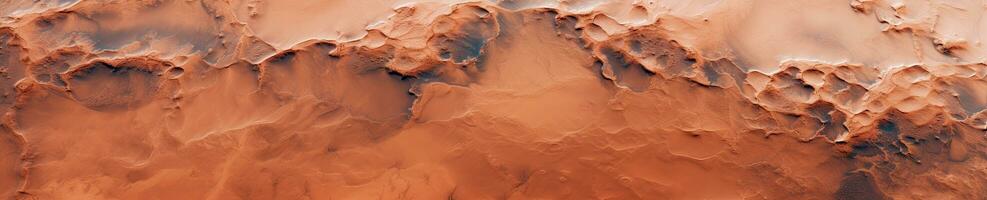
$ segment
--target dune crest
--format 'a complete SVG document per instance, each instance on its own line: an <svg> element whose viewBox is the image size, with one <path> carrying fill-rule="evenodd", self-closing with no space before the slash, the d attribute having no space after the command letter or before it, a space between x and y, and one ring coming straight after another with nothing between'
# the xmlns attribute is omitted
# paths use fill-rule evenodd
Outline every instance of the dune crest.
<svg viewBox="0 0 987 200"><path fill-rule="evenodd" d="M233 0L229 1L91 0L0 1L0 193L3 199L870 199L987 199L987 50L982 43L987 37L987 3L974 1L853 0L849 1L781 0L695 1L615 0L391 0L367 1Z"/></svg>

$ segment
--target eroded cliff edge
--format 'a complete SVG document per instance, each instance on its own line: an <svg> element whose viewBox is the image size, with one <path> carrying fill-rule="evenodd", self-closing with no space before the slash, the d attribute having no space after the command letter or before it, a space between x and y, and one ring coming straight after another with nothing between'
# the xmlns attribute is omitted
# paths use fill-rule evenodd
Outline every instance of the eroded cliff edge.
<svg viewBox="0 0 987 200"><path fill-rule="evenodd" d="M439 198L712 199L762 198L837 199L974 199L987 197L987 165L984 150L987 121L987 66L981 40L986 38L983 2L837 1L641 1L351 2L255 1L41 1L37 2L1 1L0 56L3 113L0 154L2 196L20 199L132 199L153 196L163 199L435 199Z"/></svg>

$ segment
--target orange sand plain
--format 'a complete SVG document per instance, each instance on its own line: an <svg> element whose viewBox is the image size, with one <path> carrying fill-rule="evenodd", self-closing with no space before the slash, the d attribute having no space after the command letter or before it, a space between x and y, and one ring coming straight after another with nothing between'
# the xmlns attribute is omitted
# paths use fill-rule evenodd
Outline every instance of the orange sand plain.
<svg viewBox="0 0 987 200"><path fill-rule="evenodd" d="M642 199L987 199L987 40L987 2L974 0L529 0L223 0L0 0L0 195L2 199Z"/></svg>

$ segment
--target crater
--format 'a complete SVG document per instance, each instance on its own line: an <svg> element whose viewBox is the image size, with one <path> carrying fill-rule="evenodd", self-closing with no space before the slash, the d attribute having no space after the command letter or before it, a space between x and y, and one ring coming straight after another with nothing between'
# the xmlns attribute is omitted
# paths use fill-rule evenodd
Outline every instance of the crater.
<svg viewBox="0 0 987 200"><path fill-rule="evenodd" d="M80 104L90 109L100 111L107 111L128 110L137 108L147 103L158 93L159 78L156 71L164 67L167 63L148 59L126 59L128 60L104 61L97 61L79 68L67 74L67 84L71 97Z"/></svg>

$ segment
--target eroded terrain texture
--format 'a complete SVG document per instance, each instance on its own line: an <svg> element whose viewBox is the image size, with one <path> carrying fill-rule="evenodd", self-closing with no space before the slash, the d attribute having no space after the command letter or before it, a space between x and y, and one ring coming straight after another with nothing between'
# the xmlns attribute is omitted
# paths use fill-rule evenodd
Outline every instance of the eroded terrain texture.
<svg viewBox="0 0 987 200"><path fill-rule="evenodd" d="M423 0L314 1L306 0L0 0L0 199L20 199L987 199L987 29L987 2L975 0L490 0L477 1Z"/></svg>

